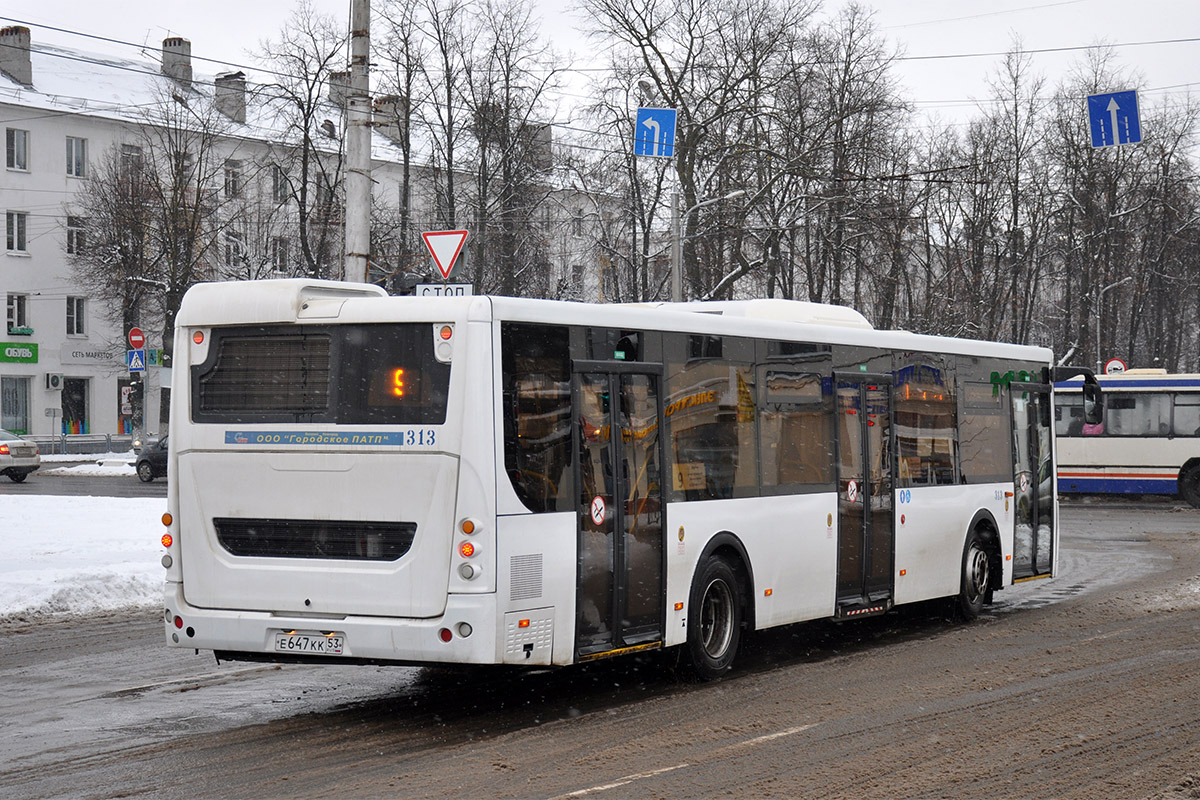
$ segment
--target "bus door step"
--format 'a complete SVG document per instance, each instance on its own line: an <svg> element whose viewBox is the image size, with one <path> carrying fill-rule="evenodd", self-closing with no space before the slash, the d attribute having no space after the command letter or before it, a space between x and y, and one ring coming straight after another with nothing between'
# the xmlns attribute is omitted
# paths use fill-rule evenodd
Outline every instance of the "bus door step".
<svg viewBox="0 0 1200 800"><path fill-rule="evenodd" d="M834 621L843 621L881 615L890 610L893 604L890 598L875 601L857 600L839 602L835 611Z"/></svg>

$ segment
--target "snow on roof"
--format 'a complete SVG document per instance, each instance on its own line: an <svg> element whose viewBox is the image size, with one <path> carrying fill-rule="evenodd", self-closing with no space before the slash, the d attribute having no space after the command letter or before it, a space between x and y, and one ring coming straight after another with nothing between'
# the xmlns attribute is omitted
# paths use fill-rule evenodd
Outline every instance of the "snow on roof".
<svg viewBox="0 0 1200 800"><path fill-rule="evenodd" d="M142 49L142 58L129 58L35 42L30 47L33 88L25 87L0 71L0 103L140 125L152 120L154 110L173 98L190 106L211 106L214 101L216 76L236 74L237 69L212 75L195 72L188 88L162 74L161 51L148 47ZM226 136L269 142L282 142L287 134L279 101L271 101L266 84L256 84L247 79L246 123L227 120ZM401 150L389 139L375 131L372 144L372 157L377 161L394 162L401 160ZM330 119L338 132L342 129L342 108L323 97L321 119Z"/></svg>

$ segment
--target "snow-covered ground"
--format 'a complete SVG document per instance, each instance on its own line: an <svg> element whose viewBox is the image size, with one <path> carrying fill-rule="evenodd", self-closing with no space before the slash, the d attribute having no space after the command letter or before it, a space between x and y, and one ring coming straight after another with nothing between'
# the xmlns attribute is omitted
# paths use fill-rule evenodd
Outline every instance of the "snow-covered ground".
<svg viewBox="0 0 1200 800"><path fill-rule="evenodd" d="M132 606L155 606L161 601L163 570L161 563L162 514L166 509L166 498L128 498L0 494L0 617L49 613L74 614ZM55 467L56 462L78 460L78 456L42 456L42 468L29 481L57 480L51 473L82 475L134 475L133 453L96 455L97 464Z"/></svg>

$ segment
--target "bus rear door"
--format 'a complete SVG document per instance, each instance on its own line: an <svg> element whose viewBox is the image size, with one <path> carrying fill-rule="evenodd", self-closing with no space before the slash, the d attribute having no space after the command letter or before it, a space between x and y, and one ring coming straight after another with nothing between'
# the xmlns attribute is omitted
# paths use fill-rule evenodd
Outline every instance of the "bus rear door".
<svg viewBox="0 0 1200 800"><path fill-rule="evenodd" d="M579 497L577 627L576 656L584 660L622 651L655 647L662 643L664 620L664 572L661 420L663 416L660 373L648 372L645 364L622 365L605 362L576 362L574 385Z"/></svg>

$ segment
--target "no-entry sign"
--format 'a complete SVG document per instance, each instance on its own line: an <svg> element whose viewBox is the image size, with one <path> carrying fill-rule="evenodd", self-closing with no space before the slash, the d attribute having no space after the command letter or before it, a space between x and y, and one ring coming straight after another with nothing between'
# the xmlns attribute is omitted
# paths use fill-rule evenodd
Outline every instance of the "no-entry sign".
<svg viewBox="0 0 1200 800"><path fill-rule="evenodd" d="M143 348L145 344L145 338L141 329L137 327L130 328L128 335L128 341L132 349L138 350Z"/></svg>

